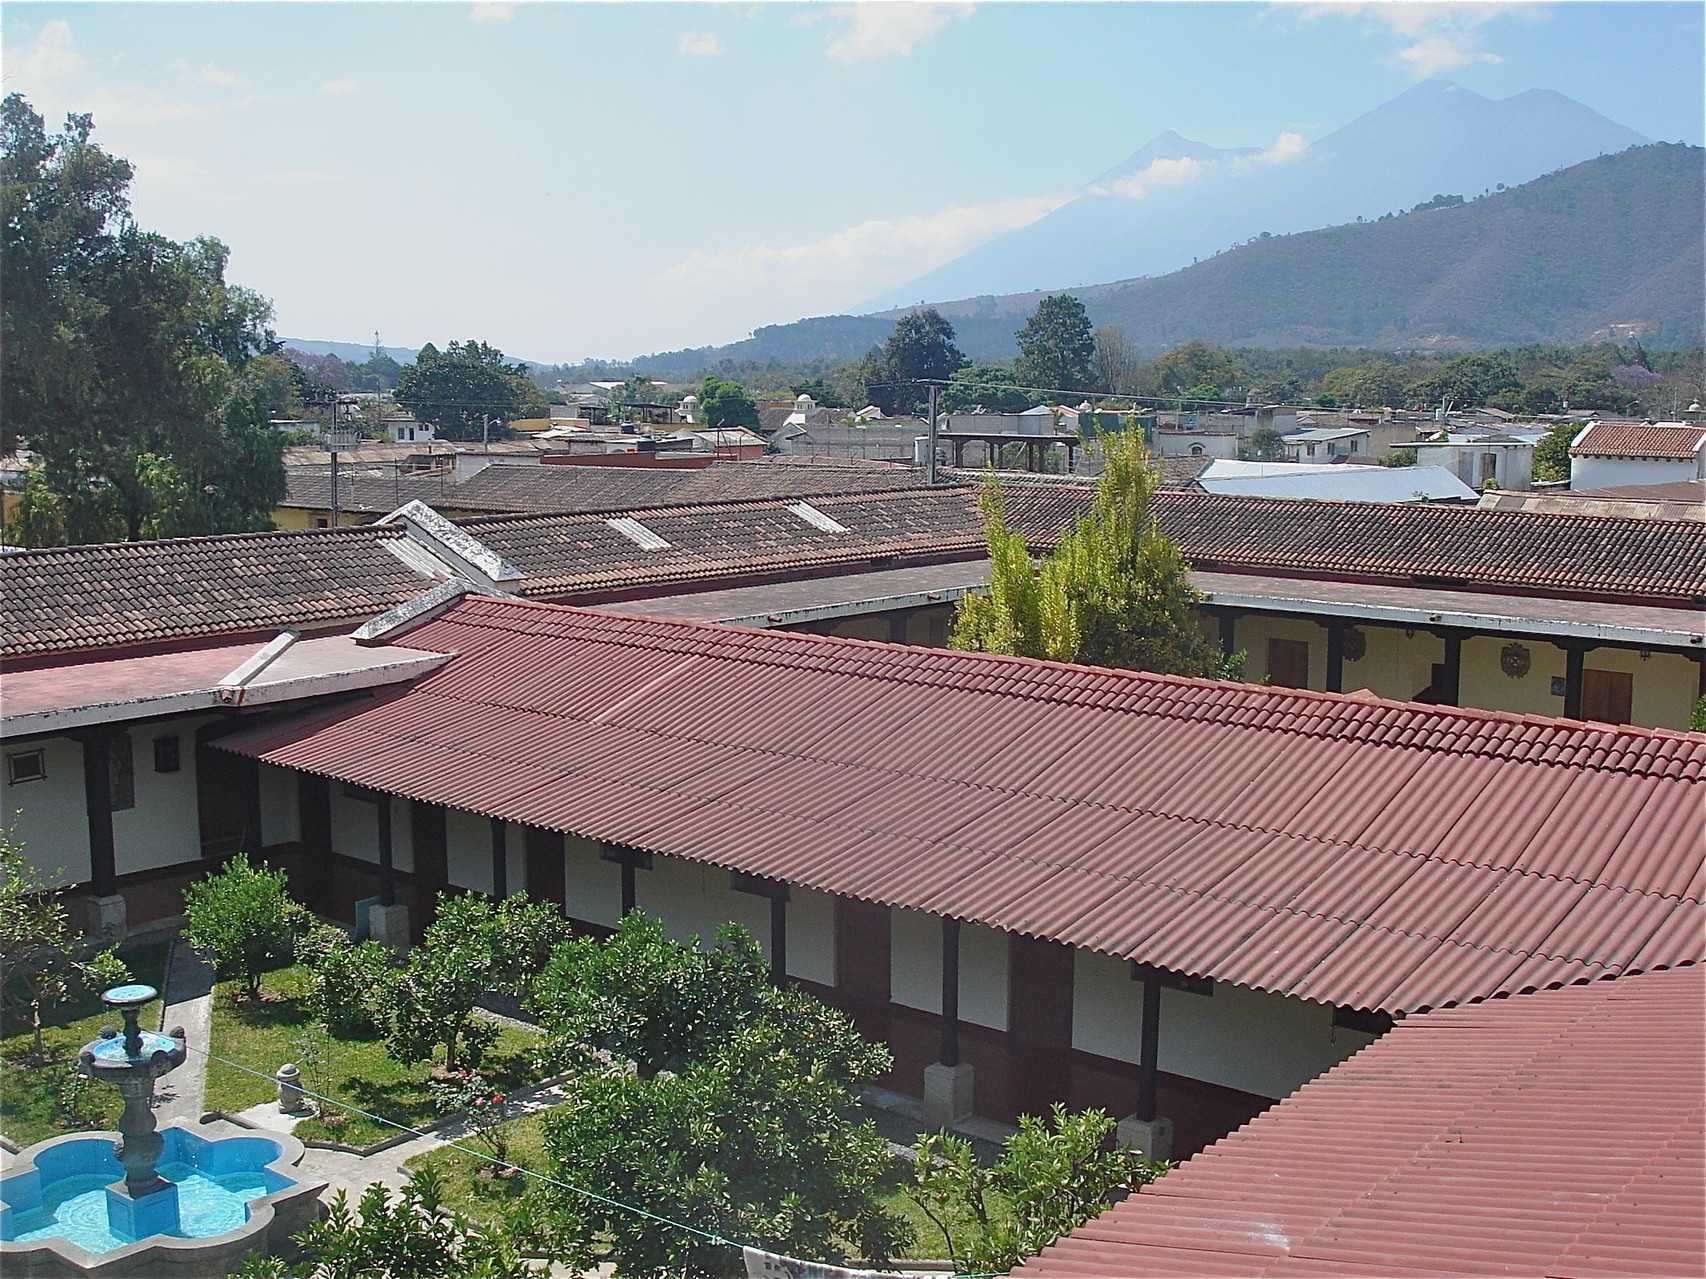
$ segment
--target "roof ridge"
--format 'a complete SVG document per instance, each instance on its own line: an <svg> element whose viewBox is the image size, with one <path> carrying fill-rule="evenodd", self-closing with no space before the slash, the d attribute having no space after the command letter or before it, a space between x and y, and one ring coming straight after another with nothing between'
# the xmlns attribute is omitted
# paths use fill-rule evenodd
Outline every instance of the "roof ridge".
<svg viewBox="0 0 1706 1279"><path fill-rule="evenodd" d="M26 557L33 557L101 550L121 550L163 547L195 547L224 542L279 538L389 534L395 531L383 523L345 525L334 528L274 529L182 537L71 544L63 546L24 548L8 553L0 563L26 562Z"/></svg>
<svg viewBox="0 0 1706 1279"><path fill-rule="evenodd" d="M955 493L963 492L965 485L920 485L913 487L895 487L860 493L814 494L791 494L763 497L717 500L705 499L673 505L636 508L630 505L616 505L596 510L579 510L571 512L516 512L459 519L457 523L467 525L511 524L527 520L589 520L616 512L637 514L641 513L654 518L712 513L737 509L777 508L800 501L863 500Z"/></svg>

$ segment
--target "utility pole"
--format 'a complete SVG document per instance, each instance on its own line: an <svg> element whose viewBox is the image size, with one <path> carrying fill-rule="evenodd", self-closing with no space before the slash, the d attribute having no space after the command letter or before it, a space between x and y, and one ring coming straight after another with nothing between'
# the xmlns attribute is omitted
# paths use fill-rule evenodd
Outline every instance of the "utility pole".
<svg viewBox="0 0 1706 1279"><path fill-rule="evenodd" d="M929 403L928 407L929 423L927 482L933 486L937 481L937 457L938 435L937 400L937 387L933 382L928 386Z"/></svg>

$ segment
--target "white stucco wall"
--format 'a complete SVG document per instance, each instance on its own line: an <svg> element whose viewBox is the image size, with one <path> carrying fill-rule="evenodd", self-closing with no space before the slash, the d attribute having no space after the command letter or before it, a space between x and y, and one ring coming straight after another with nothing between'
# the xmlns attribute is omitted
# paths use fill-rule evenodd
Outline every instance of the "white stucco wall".
<svg viewBox="0 0 1706 1279"><path fill-rule="evenodd" d="M200 830L196 791L195 730L212 716L160 724L139 724L129 727L132 756L135 807L112 813L116 869L119 875L196 861L201 857ZM175 735L179 738L180 769L174 773L154 772L154 738ZM80 803L75 811L79 816L84 812Z"/></svg>
<svg viewBox="0 0 1706 1279"><path fill-rule="evenodd" d="M6 754L43 748L45 775L42 779L13 785L8 783L9 771L0 770L0 822L8 827L13 839L22 844L24 854L49 884L60 885L86 882L90 873L87 823L85 814L82 745L63 736L32 742L6 744Z"/></svg>
<svg viewBox="0 0 1706 1279"><path fill-rule="evenodd" d="M296 842L300 837L300 811L298 779L300 774L262 762L259 767L259 792L262 827L262 842L264 846Z"/></svg>
<svg viewBox="0 0 1706 1279"><path fill-rule="evenodd" d="M891 999L893 1003L937 1014L941 1012L941 935L939 917L897 908L891 912Z"/></svg>
<svg viewBox="0 0 1706 1279"><path fill-rule="evenodd" d="M960 1020L1004 1031L1008 1024L1008 979L1009 953L1008 934L985 926L962 924L960 942Z"/></svg>
<svg viewBox="0 0 1706 1279"><path fill-rule="evenodd" d="M1695 460L1682 461L1603 458L1583 458L1571 458L1570 489L1577 490L1620 486L1668 483L1701 478L1701 465Z"/></svg>
<svg viewBox="0 0 1706 1279"><path fill-rule="evenodd" d="M1330 1006L1217 982L1209 998L1167 988L1161 992L1160 1070L1267 1097L1280 1099L1371 1041L1373 1036L1333 1026ZM1138 1062L1142 1027L1142 984L1130 978L1130 964L1104 955L1079 950L1075 962L1074 1048L1128 1062Z"/></svg>
<svg viewBox="0 0 1706 1279"><path fill-rule="evenodd" d="M446 808L446 858L448 879L451 885L489 895L493 888L490 820L485 816L454 808Z"/></svg>
<svg viewBox="0 0 1706 1279"><path fill-rule="evenodd" d="M729 872L673 858L656 856L651 870L636 870L636 908L663 919L668 937L684 942L693 933L708 941L722 923L733 921L743 926L769 955L769 900L729 888Z"/></svg>
<svg viewBox="0 0 1706 1279"><path fill-rule="evenodd" d="M331 839L333 850L339 854L376 864L378 860L378 808L376 804L347 797L341 784L333 781L330 794ZM392 865L398 871L413 872L411 820L408 801L392 797L390 801L392 817Z"/></svg>
<svg viewBox="0 0 1706 1279"><path fill-rule="evenodd" d="M565 836L567 910L573 918L613 928L619 921L621 910L621 867L619 863L603 860L599 842L574 836ZM636 870L636 894L638 899L638 879L649 872Z"/></svg>

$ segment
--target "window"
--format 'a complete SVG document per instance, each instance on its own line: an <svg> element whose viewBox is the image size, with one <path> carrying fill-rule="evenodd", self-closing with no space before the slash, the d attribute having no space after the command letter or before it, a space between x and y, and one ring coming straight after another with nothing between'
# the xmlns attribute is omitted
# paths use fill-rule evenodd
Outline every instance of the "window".
<svg viewBox="0 0 1706 1279"><path fill-rule="evenodd" d="M109 776L110 806L113 812L135 808L134 769L134 748L129 732L115 732L109 739Z"/></svg>
<svg viewBox="0 0 1706 1279"><path fill-rule="evenodd" d="M1204 447L1200 444L1192 444L1189 450L1190 456L1202 456L1206 453Z"/></svg>
<svg viewBox="0 0 1706 1279"><path fill-rule="evenodd" d="M1267 674L1271 684L1284 687L1305 688L1309 687L1309 645L1307 641L1271 638L1267 642Z"/></svg>
<svg viewBox="0 0 1706 1279"><path fill-rule="evenodd" d="M7 781L12 784L45 779L45 750L37 749L7 753Z"/></svg>
<svg viewBox="0 0 1706 1279"><path fill-rule="evenodd" d="M177 734L158 737L153 740L154 770L160 773L178 772L181 768L180 743Z"/></svg>

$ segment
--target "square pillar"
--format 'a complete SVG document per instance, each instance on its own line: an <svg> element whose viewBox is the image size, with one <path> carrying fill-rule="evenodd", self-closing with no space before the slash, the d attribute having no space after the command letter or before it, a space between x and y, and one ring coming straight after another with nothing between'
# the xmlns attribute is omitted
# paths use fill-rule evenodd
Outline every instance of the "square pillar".
<svg viewBox="0 0 1706 1279"><path fill-rule="evenodd" d="M401 951L407 949L411 942L409 927L409 911L405 904L399 902L388 905L380 902L370 907L368 912L369 938L395 950Z"/></svg>
<svg viewBox="0 0 1706 1279"><path fill-rule="evenodd" d="M973 1110L974 1076L973 1067L966 1062L950 1065L938 1062L926 1067L924 1073L923 1119L926 1125L935 1128L951 1128L971 1117Z"/></svg>
<svg viewBox="0 0 1706 1279"><path fill-rule="evenodd" d="M1165 1116L1143 1121L1134 1114L1119 1121L1116 1130L1116 1143L1137 1151L1152 1162L1168 1161L1172 1158L1173 1121Z"/></svg>

